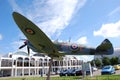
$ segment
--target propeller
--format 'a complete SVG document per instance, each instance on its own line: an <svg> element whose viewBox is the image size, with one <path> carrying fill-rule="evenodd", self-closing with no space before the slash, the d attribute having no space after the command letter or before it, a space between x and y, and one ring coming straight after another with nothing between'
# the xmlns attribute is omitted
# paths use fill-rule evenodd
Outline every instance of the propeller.
<svg viewBox="0 0 120 80"><path fill-rule="evenodd" d="M24 39L24 41L25 41L23 45L18 48L21 49L27 45L27 40ZM22 38L21 40L23 40Z"/></svg>
<svg viewBox="0 0 120 80"><path fill-rule="evenodd" d="M30 55L30 48L27 46L28 55Z"/></svg>
<svg viewBox="0 0 120 80"><path fill-rule="evenodd" d="M25 44L21 46L18 48L21 49L27 45L28 44Z"/></svg>
<svg viewBox="0 0 120 80"><path fill-rule="evenodd" d="M28 44L28 40L26 39L20 39L24 41L24 44L18 48L20 49L25 48L23 47L27 46L27 51L29 56L30 54L30 49L28 45L26 44Z"/></svg>

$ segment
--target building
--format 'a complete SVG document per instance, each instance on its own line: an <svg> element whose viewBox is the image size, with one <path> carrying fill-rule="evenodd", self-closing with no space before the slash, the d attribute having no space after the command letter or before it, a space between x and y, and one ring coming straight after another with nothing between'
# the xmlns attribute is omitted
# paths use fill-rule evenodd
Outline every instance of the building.
<svg viewBox="0 0 120 80"><path fill-rule="evenodd" d="M0 57L0 76L23 76L27 75L30 76L35 75L39 75L41 74L46 75L48 71L48 68L50 67L48 67L50 59L50 57L46 56L45 55L36 53L37 54L33 54L29 56L28 55L27 53L22 51L20 51L13 53L9 53L7 57ZM61 70L66 69L77 68L81 68L82 61L73 56L70 57L69 55L69 57L67 56L63 57L62 59L58 60L53 60L52 69L52 71L50 71L54 74L56 74Z"/></svg>

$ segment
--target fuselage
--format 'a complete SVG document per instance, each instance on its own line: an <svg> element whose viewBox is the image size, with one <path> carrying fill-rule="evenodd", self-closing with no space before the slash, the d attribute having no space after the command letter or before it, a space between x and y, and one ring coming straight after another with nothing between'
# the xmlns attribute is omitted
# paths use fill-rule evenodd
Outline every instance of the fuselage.
<svg viewBox="0 0 120 80"><path fill-rule="evenodd" d="M95 49L94 48L90 48L89 46L89 48L85 46L79 44L67 42L54 42L55 46L57 47L58 51L65 53L68 55L91 55L95 54Z"/></svg>
<svg viewBox="0 0 120 80"><path fill-rule="evenodd" d="M58 47L57 48L59 52L59 53L63 53L67 55L94 55L95 53L95 49L93 48L88 48L79 44L66 42L54 42L52 43L56 46L54 47ZM30 48L35 52L42 52L42 50L40 51L39 49L39 51L29 42L31 41L27 41L27 44L29 47Z"/></svg>

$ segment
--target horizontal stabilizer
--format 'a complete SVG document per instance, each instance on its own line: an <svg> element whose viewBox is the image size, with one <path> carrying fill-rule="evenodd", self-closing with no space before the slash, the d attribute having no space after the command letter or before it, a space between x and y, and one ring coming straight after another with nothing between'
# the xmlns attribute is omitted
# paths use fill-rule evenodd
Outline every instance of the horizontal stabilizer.
<svg viewBox="0 0 120 80"><path fill-rule="evenodd" d="M107 39L105 39L96 49L96 54L105 55L109 55L113 54L114 51L112 43Z"/></svg>

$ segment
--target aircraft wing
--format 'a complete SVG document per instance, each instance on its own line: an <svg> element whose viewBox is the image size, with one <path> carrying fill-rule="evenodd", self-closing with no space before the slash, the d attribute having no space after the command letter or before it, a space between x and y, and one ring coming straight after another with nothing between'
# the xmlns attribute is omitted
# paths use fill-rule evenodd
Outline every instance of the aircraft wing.
<svg viewBox="0 0 120 80"><path fill-rule="evenodd" d="M32 44L38 51L39 52L43 51L41 52L48 54L50 56L56 57L60 55L57 53L59 53L56 47L52 42L46 35L42 30L41 30L34 24L29 20L20 14L16 12L13 12L13 17L16 23L20 29Z"/></svg>

